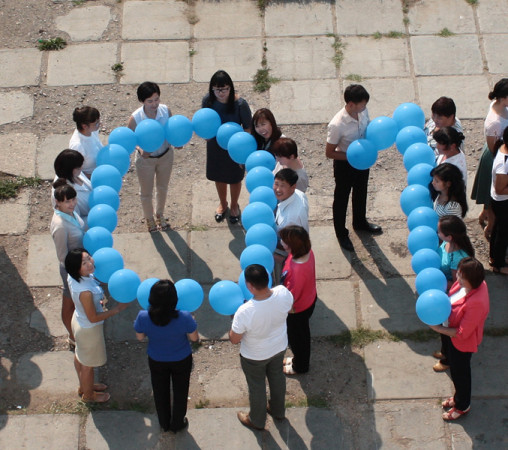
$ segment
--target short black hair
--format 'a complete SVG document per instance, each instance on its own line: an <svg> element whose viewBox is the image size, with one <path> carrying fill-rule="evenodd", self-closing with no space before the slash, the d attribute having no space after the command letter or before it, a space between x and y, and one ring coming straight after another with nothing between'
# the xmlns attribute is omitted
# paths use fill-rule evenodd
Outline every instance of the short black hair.
<svg viewBox="0 0 508 450"><path fill-rule="evenodd" d="M54 162L54 168L56 175L60 178L64 178L73 184L74 181L73 170L82 166L84 162L84 158L82 154L75 150L70 149L66 149L58 154Z"/></svg>
<svg viewBox="0 0 508 450"><path fill-rule="evenodd" d="M432 113L437 115L442 116L448 117L456 115L456 106L452 98L443 96L439 98L432 104L431 109Z"/></svg>
<svg viewBox="0 0 508 450"><path fill-rule="evenodd" d="M282 137L275 141L271 148L272 151L275 156L282 157L290 158L290 156L294 156L296 158L298 155L298 151L296 142L293 139Z"/></svg>
<svg viewBox="0 0 508 450"><path fill-rule="evenodd" d="M82 248L75 248L77 249L70 250L66 256L64 263L66 272L75 280L80 283L81 277L80 272L83 258L82 257L83 253L90 254L86 249Z"/></svg>
<svg viewBox="0 0 508 450"><path fill-rule="evenodd" d="M75 198L77 194L76 190L72 186L68 184L67 180L64 178L59 178L53 183L54 193L54 198L59 202Z"/></svg>
<svg viewBox="0 0 508 450"><path fill-rule="evenodd" d="M292 169L288 168L284 168L280 170L275 174L275 179L287 182L290 186L295 186L298 180L298 176L297 172Z"/></svg>
<svg viewBox="0 0 508 450"><path fill-rule="evenodd" d="M360 103L364 101L369 102L370 96L366 89L362 85L356 84L351 85L347 86L344 92L344 99L346 103L352 102L355 103Z"/></svg>
<svg viewBox="0 0 508 450"><path fill-rule="evenodd" d="M154 82L146 81L139 85L137 89L137 96L139 101L142 102L149 98L154 94L156 94L160 96L160 89L158 85Z"/></svg>
<svg viewBox="0 0 508 450"><path fill-rule="evenodd" d="M265 267L259 264L252 264L247 266L244 271L245 281L249 283L257 289L263 289L268 287L269 279L267 271Z"/></svg>
<svg viewBox="0 0 508 450"><path fill-rule="evenodd" d="M81 131L83 129L83 125L88 125L95 122L100 119L100 112L96 108L88 106L84 106L82 107L78 107L74 109L73 116L73 121L76 123L77 129Z"/></svg>

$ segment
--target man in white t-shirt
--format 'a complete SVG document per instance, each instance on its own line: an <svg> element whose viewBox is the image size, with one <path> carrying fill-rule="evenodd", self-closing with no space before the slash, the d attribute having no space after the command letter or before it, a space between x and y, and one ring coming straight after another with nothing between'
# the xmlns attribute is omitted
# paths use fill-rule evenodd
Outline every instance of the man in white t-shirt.
<svg viewBox="0 0 508 450"><path fill-rule="evenodd" d="M267 412L279 421L285 418L285 401L286 383L283 371L283 362L284 354L288 344L286 322L287 316L293 305L293 297L289 290L283 286L277 286L271 290L268 286L268 273L264 267L258 264L248 265L244 272L246 285L253 295L252 299L240 306L234 316L232 326L229 332L229 339L234 344L240 343L240 350L241 366L246 378L249 392L250 413L238 412L237 417L243 425L249 428L257 430L264 430ZM270 389L270 399L267 403L265 378L267 377Z"/></svg>
<svg viewBox="0 0 508 450"><path fill-rule="evenodd" d="M366 106L370 97L364 86L354 84L347 87L344 93L345 106L335 115L328 125L328 132L325 152L327 157L334 160L334 169L335 185L333 207L333 221L336 236L342 248L349 251L355 251L349 236L349 232L345 225L348 203L351 190L353 191L352 198L353 228L371 233L380 233L382 230L380 226L368 222L366 218L366 211L367 191L369 175L369 169L359 170L352 167L347 160L346 153L349 146L355 140L364 138L369 119L368 112Z"/></svg>

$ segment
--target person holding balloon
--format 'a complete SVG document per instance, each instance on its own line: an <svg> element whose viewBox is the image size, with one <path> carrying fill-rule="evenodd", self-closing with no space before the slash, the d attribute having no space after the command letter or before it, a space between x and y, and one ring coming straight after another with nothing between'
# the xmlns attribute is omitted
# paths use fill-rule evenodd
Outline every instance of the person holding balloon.
<svg viewBox="0 0 508 450"><path fill-rule="evenodd" d="M427 143L435 152L438 157L437 143L434 136L434 133L443 128L448 127L452 127L459 133L463 133L463 129L460 121L456 116L456 106L452 98L443 96L439 98L432 104L431 109L432 116L426 124L424 130L427 137ZM463 151L462 145L458 150Z"/></svg>
<svg viewBox="0 0 508 450"><path fill-rule="evenodd" d="M317 298L315 267L315 260L308 233L303 227L291 225L280 230L279 234L282 246L289 255L285 262L282 272L281 282L292 294L294 299L293 306L287 317L287 324L288 342L294 356L285 358L283 372L287 375L294 375L308 372L310 359L311 345L311 340L309 322L314 310Z"/></svg>
<svg viewBox="0 0 508 450"><path fill-rule="evenodd" d="M357 139L364 138L369 121L369 115L366 107L370 97L366 89L360 85L352 84L345 89L344 96L345 106L335 115L328 125L328 131L325 152L327 158L333 159L335 185L333 207L333 220L335 233L341 247L348 251L354 251L354 247L349 237L349 232L345 225L349 197L352 189L353 217L353 227L357 230L361 230L373 233L378 233L382 231L381 227L368 222L366 218L366 206L369 169L359 170L350 165L346 156L346 152L350 144Z"/></svg>
<svg viewBox="0 0 508 450"><path fill-rule="evenodd" d="M150 369L154 400L160 426L165 431L178 432L188 427L188 421L186 417L187 403L192 365L192 350L188 340L196 342L199 338L196 322L189 312L177 310L178 295L174 284L169 280L159 280L151 288L148 301L150 309L140 311L134 323L137 339L141 341L148 337L148 363Z"/></svg>
<svg viewBox="0 0 508 450"><path fill-rule="evenodd" d="M285 418L285 402L286 382L283 371L283 360L288 342L286 321L288 313L291 309L293 304L293 297L290 291L284 286L268 287L269 281L268 271L260 264L251 264L245 268L244 272L246 285L249 291L253 294L253 298L241 305L235 313L229 335L231 343L240 345L240 356L241 366L246 378L249 394L250 413L238 412L237 417L244 426L256 430L264 430L267 412L279 421ZM267 406L266 387L266 379L268 380L270 392L270 399Z"/></svg>
<svg viewBox="0 0 508 450"><path fill-rule="evenodd" d="M65 259L69 251L75 248L79 248L83 246L83 240L85 225L82 219L75 211L77 204L77 194L75 189L68 183L66 179L61 178L53 183L55 204L54 211L50 227L50 232L54 242L59 263L59 269L63 284L61 316L63 324L69 333L68 342L72 349L75 345L74 335L71 324L74 308L74 304L72 300L67 279L67 272L65 268Z"/></svg>
<svg viewBox="0 0 508 450"><path fill-rule="evenodd" d="M251 132L256 140L258 149L268 151L272 153L272 146L280 137L284 137L276 122L276 120L272 112L266 108L261 108L254 113L252 120Z"/></svg>
<svg viewBox="0 0 508 450"><path fill-rule="evenodd" d="M289 168L295 171L298 176L298 180L296 184L297 189L305 193L309 185L309 179L303 163L298 156L298 151L296 142L293 139L282 137L273 143L272 151L277 160L277 164L273 172L275 174L280 170L284 168Z"/></svg>
<svg viewBox="0 0 508 450"><path fill-rule="evenodd" d="M483 209L478 220L484 231L486 238L490 239L495 220L495 215L490 207L491 198L490 193L492 178L492 167L495 151L496 142L502 137L503 131L508 125L508 78L503 78L495 84L493 90L489 93L488 98L492 101L490 105L488 113L484 123L484 130L486 141L482 155L480 159L474 181L471 195L471 199L475 200L477 204L484 204Z"/></svg>
<svg viewBox="0 0 508 450"><path fill-rule="evenodd" d="M94 384L94 367L99 367L105 364L107 360L103 328L104 321L129 307L127 303L120 303L110 310L104 310L104 293L98 281L94 278L93 273L95 269L93 257L83 248L77 248L70 251L65 258L65 268L68 273L68 282L75 308L72 318L72 328L76 343L74 362L80 385L78 389L78 393L84 402L104 403L110 399L110 394L103 392L108 388L103 383Z"/></svg>
<svg viewBox="0 0 508 450"><path fill-rule="evenodd" d="M498 143L499 148L493 162L492 171L491 200L491 207L496 219L495 220L490 241L489 253L492 265L493 271L497 273L508 274L508 267L506 263L506 254L508 246L508 148L507 144L508 140L508 126L503 131L503 143Z"/></svg>
<svg viewBox="0 0 508 450"><path fill-rule="evenodd" d="M76 129L71 137L68 148L79 151L84 156L84 161L82 171L90 179L93 171L97 166L96 162L97 154L103 146L99 137L100 113L96 108L88 106L75 108L73 115L73 120L76 124Z"/></svg>
<svg viewBox="0 0 508 450"><path fill-rule="evenodd" d="M57 156L54 162L55 177L54 182L59 178L67 180L67 183L75 189L77 194L77 203L75 211L82 218L85 223L90 209L88 200L92 189L92 185L88 177L82 171L82 167L84 163L84 158L82 154L75 150L65 149ZM51 196L53 208L56 206L53 187Z"/></svg>
<svg viewBox="0 0 508 450"><path fill-rule="evenodd" d="M471 368L470 363L472 354L476 353L483 337L484 324L489 312L489 295L487 286L484 280L485 276L484 269L481 263L473 257L467 257L460 261L457 271L457 280L450 289L449 296L451 304L451 312L446 322L442 325L430 325L430 328L442 335L450 367L451 378L455 388L455 395L442 402L443 408L448 409L441 417L445 420L456 420L470 411L471 395Z"/></svg>
<svg viewBox="0 0 508 450"><path fill-rule="evenodd" d="M430 173L432 180L432 186L439 193L434 202L434 209L439 217L447 215L454 215L464 218L468 210L464 183L461 171L457 166L449 163L443 163L433 169Z"/></svg>
<svg viewBox="0 0 508 450"><path fill-rule="evenodd" d="M243 166L233 161L228 152L218 146L216 138L207 140L206 178L215 182L215 184L219 199L219 205L215 212L215 220L219 223L225 219L228 208L227 191L229 184L231 203L229 220L233 225L240 221L240 208L238 202L245 170ZM220 116L222 123L233 122L240 124L246 132L250 132L252 117L250 108L246 100L238 96L235 92L233 81L227 72L219 70L212 77L209 84L209 92L202 100L202 107L214 109Z"/></svg>
<svg viewBox="0 0 508 450"><path fill-rule="evenodd" d="M174 154L172 147L165 139L161 146L152 152L148 152L137 146L135 162L137 174L140 186L140 199L147 228L149 232L163 231L170 227L164 215L164 211L173 164ZM160 103L160 88L156 83L148 81L139 85L137 89L137 98L142 105L132 113L127 124L128 128L135 131L140 122L146 119L154 119L164 127L171 116L171 112L166 105ZM155 218L154 218L153 195L154 183L156 192Z"/></svg>
<svg viewBox="0 0 508 450"><path fill-rule="evenodd" d="M444 164L444 162L452 164L456 166L460 169L465 187L467 184L467 174L466 157L461 148L463 146L464 136L462 132L458 132L454 127L444 127L434 132L433 137L435 141L438 154L436 158L436 165Z"/></svg>

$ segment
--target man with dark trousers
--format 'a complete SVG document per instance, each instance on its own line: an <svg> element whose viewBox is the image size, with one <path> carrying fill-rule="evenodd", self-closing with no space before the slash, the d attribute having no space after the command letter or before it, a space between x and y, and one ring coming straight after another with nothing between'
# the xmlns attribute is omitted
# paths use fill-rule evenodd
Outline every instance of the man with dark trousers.
<svg viewBox="0 0 508 450"><path fill-rule="evenodd" d="M345 225L349 197L352 189L353 229L373 233L380 233L382 230L380 226L368 222L366 218L366 205L369 170L359 170L352 167L347 160L346 152L351 142L365 137L366 128L369 122L369 116L366 107L370 97L365 88L360 85L350 85L345 90L344 95L345 105L333 118L328 125L326 149L326 157L334 160L334 168L335 186L333 206L333 219L336 236L342 248L349 251L355 251L349 236L349 232Z"/></svg>

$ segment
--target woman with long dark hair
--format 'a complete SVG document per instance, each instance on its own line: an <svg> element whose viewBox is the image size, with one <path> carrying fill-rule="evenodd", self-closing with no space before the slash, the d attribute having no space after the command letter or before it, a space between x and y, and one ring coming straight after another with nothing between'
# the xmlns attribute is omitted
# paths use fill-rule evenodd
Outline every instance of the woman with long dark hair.
<svg viewBox="0 0 508 450"><path fill-rule="evenodd" d="M238 202L245 170L243 166L232 160L228 152L221 148L214 137L207 142L206 178L215 182L220 203L215 212L215 222L221 222L225 219L228 208L227 195L227 189L229 184L231 200L229 222L235 225L240 219L240 208ZM237 95L231 77L224 70L219 70L212 77L209 84L209 91L202 101L202 107L214 109L220 116L222 123L233 122L240 124L246 132L250 132L252 117L250 108L247 101Z"/></svg>
<svg viewBox="0 0 508 450"><path fill-rule="evenodd" d="M147 350L154 400L160 426L165 431L177 432L184 429L189 425L186 417L187 407L187 402L192 364L192 351L189 341L198 341L199 337L196 323L190 312L176 310L178 299L175 285L169 280L160 280L152 286L149 297L149 310L139 312L134 324L137 340L142 340L148 336L148 346ZM171 405L171 396L173 400Z"/></svg>

